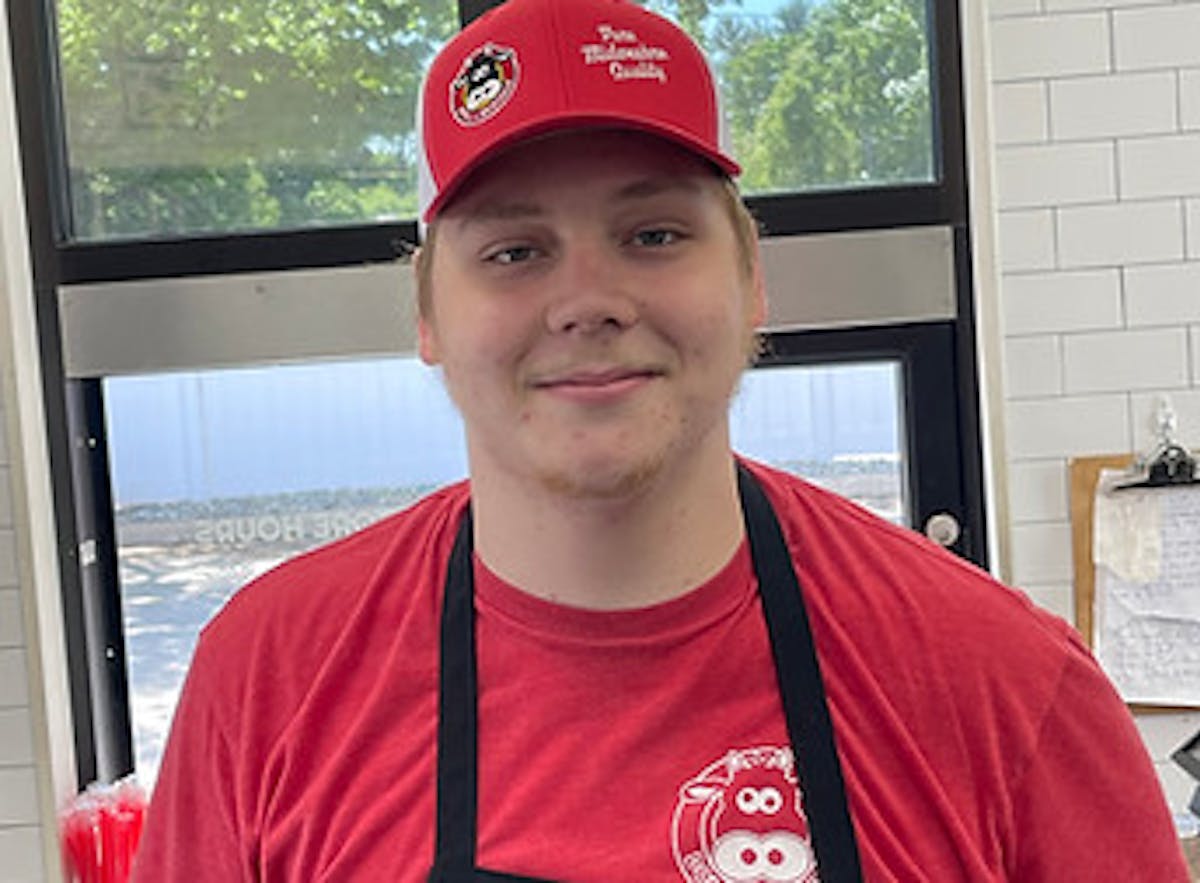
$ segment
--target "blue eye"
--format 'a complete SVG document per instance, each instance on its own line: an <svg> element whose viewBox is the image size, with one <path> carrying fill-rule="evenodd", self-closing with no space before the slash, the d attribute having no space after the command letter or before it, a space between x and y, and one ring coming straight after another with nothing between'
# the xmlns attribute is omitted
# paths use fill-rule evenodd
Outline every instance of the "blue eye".
<svg viewBox="0 0 1200 883"><path fill-rule="evenodd" d="M655 247L660 247L673 244L680 240L681 236L675 231L667 229L648 229L636 232L633 237L633 243L640 246Z"/></svg>
<svg viewBox="0 0 1200 883"><path fill-rule="evenodd" d="M510 265L528 261L536 255L535 247L524 245L502 248L486 256L486 260L493 263L504 265Z"/></svg>

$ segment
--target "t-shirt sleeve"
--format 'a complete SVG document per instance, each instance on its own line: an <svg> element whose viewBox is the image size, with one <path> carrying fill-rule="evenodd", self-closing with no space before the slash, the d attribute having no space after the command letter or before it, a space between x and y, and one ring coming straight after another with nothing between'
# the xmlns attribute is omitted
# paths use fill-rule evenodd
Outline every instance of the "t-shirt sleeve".
<svg viewBox="0 0 1200 883"><path fill-rule="evenodd" d="M1069 880L1085 883L1121 880L1130 883L1188 883L1189 876L1156 773L1129 712L1094 660L1082 647L1072 647L1055 698L1041 729L1036 749L1015 787L1014 832L1009 878L1029 883Z"/></svg>
<svg viewBox="0 0 1200 883"><path fill-rule="evenodd" d="M221 719L233 697L223 698L214 688L211 650L202 637L174 714L170 735L146 817L146 823L132 871L131 883L248 883L254 879L251 861L239 830L236 763Z"/></svg>

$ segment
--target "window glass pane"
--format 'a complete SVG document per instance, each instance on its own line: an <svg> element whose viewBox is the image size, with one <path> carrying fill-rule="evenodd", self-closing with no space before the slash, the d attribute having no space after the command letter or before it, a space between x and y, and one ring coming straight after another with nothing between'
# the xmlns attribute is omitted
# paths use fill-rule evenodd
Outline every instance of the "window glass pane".
<svg viewBox="0 0 1200 883"><path fill-rule="evenodd" d="M57 15L74 237L83 240L302 227L415 217L415 148L412 125L418 83L429 58L457 27L455 5L447 0L329 0L221 2L58 0ZM819 190L931 181L935 172L925 0L647 0L648 5L681 21L709 51L721 81L734 149L745 165L743 185L747 193Z"/></svg>
<svg viewBox="0 0 1200 883"><path fill-rule="evenodd" d="M437 374L414 359L398 359L116 378L104 381L136 762L139 775L147 785L154 781L170 718L200 628L238 587L287 557L342 536L400 508L430 490L467 474L460 422Z"/></svg>
<svg viewBox="0 0 1200 883"><path fill-rule="evenodd" d="M249 0L233 4L219 0L58 0L57 19L75 238L84 239L296 227L416 216L413 120L418 83L428 58L457 27L457 12L451 0Z"/></svg>
<svg viewBox="0 0 1200 883"><path fill-rule="evenodd" d="M238 587L288 556L346 534L400 508L427 491L466 475L461 423L436 372L407 357L384 360L113 378L104 382L137 769L144 783L153 783L180 686L200 628ZM894 520L904 521L896 365L882 364L772 368L748 372L732 409L734 446L742 452L805 475L852 496Z"/></svg>
<svg viewBox="0 0 1200 883"><path fill-rule="evenodd" d="M742 191L751 194L854 188L934 181L935 173L926 0L644 0L645 4L678 20L710 53L720 81L734 152L743 165Z"/></svg>
<svg viewBox="0 0 1200 883"><path fill-rule="evenodd" d="M733 408L731 430L735 450L792 472L850 498L897 524L911 525L902 415L902 384L899 362L883 361L873 363L769 367L747 373Z"/></svg>

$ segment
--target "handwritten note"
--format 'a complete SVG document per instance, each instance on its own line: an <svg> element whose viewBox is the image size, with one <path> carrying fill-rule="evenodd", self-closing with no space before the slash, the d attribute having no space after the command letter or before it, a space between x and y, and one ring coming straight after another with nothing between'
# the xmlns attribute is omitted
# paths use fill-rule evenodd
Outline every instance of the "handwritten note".
<svg viewBox="0 0 1200 883"><path fill-rule="evenodd" d="M1156 560L1131 572L1126 563L1136 557L1110 545L1096 554L1096 635L1095 650L1098 660L1127 702L1168 705L1200 705L1200 485L1166 489L1124 490L1104 501L1106 480L1102 474L1097 497L1095 533L1117 538L1117 546L1126 541L1128 553L1136 545L1141 556L1148 547L1154 550ZM1147 543L1146 530L1153 530L1155 542ZM1119 505L1110 504L1119 496Z"/></svg>

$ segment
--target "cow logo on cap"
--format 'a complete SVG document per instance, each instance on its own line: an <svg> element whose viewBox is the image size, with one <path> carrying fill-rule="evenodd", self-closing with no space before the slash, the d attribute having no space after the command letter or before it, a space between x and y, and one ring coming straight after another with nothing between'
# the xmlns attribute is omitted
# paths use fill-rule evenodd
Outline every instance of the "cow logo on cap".
<svg viewBox="0 0 1200 883"><path fill-rule="evenodd" d="M680 872L687 883L818 883L817 871L808 823L802 809L791 749L771 746L732 751L680 787L672 824L672 848Z"/></svg>
<svg viewBox="0 0 1200 883"><path fill-rule="evenodd" d="M519 71L516 50L489 43L478 49L465 59L458 74L450 85L450 110L453 117L463 126L475 126L491 118L502 109L514 93L518 82Z"/></svg>

